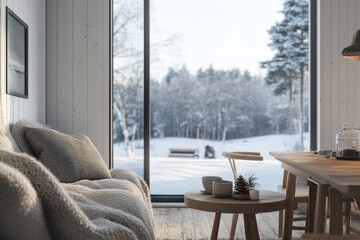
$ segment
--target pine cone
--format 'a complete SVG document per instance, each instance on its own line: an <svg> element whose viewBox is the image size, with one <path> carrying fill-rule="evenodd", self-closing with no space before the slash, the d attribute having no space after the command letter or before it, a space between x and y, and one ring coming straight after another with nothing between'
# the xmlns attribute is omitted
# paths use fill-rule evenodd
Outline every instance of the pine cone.
<svg viewBox="0 0 360 240"><path fill-rule="evenodd" d="M239 175L239 176L236 180L234 188L234 190L236 193L240 193L247 194L249 193L248 184L245 178L241 175Z"/></svg>

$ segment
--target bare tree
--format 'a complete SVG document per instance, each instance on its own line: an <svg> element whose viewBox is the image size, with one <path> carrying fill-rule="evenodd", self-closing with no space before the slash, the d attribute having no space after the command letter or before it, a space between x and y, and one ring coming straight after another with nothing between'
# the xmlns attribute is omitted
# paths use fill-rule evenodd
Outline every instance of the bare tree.
<svg viewBox="0 0 360 240"><path fill-rule="evenodd" d="M129 157L133 156L133 143L136 138L143 138L143 133L141 132L143 115L143 106L144 54L143 44L144 28L144 9L142 0L114 0L114 7L113 53L114 65L114 101L113 105L114 121L114 135L115 141L125 141L127 153ZM174 35L169 36L165 34L151 44L151 64L161 60L161 54L172 54L176 48L174 43L178 37Z"/></svg>

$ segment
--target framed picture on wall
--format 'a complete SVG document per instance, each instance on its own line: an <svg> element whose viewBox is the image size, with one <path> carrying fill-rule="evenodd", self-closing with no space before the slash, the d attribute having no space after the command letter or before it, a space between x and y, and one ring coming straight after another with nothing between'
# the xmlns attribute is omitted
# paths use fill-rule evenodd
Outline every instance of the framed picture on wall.
<svg viewBox="0 0 360 240"><path fill-rule="evenodd" d="M28 98L28 25L23 21L12 11L7 7L6 10L6 59L7 63L6 80L6 93L12 95L25 98Z"/></svg>

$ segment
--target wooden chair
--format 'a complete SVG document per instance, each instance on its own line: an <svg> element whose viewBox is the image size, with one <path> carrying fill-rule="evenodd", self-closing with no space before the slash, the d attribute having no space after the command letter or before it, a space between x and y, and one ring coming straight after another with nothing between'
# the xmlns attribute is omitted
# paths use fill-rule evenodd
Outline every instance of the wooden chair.
<svg viewBox="0 0 360 240"><path fill-rule="evenodd" d="M353 197L342 197L340 204L342 204L342 213L343 217L342 222L336 222L331 219L331 196L333 192L332 187L326 184L320 184L316 181L310 178L307 180L310 187L310 192L309 201L312 205L312 209L308 208L309 213L307 214L312 217L307 218L307 225L308 227L307 232L325 233L326 218L330 218L330 232L331 230L331 225L334 224L338 226L339 224L342 225L346 235L350 235L351 226L351 204L354 202ZM315 225L312 221L315 215L320 223Z"/></svg>
<svg viewBox="0 0 360 240"><path fill-rule="evenodd" d="M296 188L295 192L295 196L294 200L295 204L294 209L297 209L297 205L300 203L308 203L309 201L309 192L308 188ZM284 210L279 211L278 230L278 235L280 239L283 235L284 219ZM286 194L287 187L288 173L286 170L284 170L282 186L281 191L282 193ZM294 217L293 219L294 223L296 221L305 221L307 217ZM305 226L292 226L292 230L305 230Z"/></svg>
<svg viewBox="0 0 360 240"><path fill-rule="evenodd" d="M225 151L221 154L225 157L229 159L229 161L234 178L234 183L235 183L238 176L237 171L235 160L247 160L262 161L263 159L259 152L227 152ZM231 229L230 235L230 239L234 239L236 227L238 219L238 214L233 214Z"/></svg>
<svg viewBox="0 0 360 240"><path fill-rule="evenodd" d="M356 218L357 221L359 221L360 217L360 213L359 204L358 206L359 200L360 200L358 196L356 196L354 202L352 202L351 207L351 216ZM350 233L356 235L360 235L360 230L358 226L360 225L356 224L357 225L356 228L354 226L350 226Z"/></svg>
<svg viewBox="0 0 360 240"><path fill-rule="evenodd" d="M306 180L308 185L309 185L309 189L305 188L296 188L295 193L294 204L296 205L300 203L307 203L306 217L294 217L292 221L306 221L305 226L292 226L291 230L304 230L307 232L325 233L325 225L330 209L327 209L327 206L329 206L327 196L328 198L329 186L327 185L321 184L310 178ZM353 202L353 198L345 197L342 199L343 209L343 225L345 225L345 234L348 235L350 234L350 223L351 203ZM278 234L281 238L283 234L284 218L284 211L279 211L279 225ZM282 192L286 192L288 173L285 169L284 174L282 188ZM313 220L316 214L319 222L320 217L320 224L315 225ZM296 209L297 206L294 205L292 209ZM315 203L317 204L315 207Z"/></svg>

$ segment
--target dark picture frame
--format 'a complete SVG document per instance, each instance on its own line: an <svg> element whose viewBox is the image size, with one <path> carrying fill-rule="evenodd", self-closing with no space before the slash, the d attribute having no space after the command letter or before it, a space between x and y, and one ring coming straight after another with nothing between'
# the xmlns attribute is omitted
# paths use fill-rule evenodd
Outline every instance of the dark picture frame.
<svg viewBox="0 0 360 240"><path fill-rule="evenodd" d="M24 98L28 98L28 25L15 14L11 9L7 7L6 10L6 62L7 66L6 77L6 94L12 95Z"/></svg>

